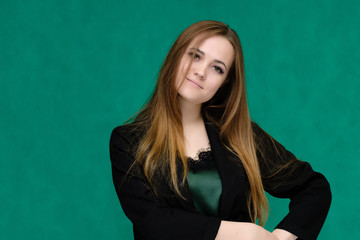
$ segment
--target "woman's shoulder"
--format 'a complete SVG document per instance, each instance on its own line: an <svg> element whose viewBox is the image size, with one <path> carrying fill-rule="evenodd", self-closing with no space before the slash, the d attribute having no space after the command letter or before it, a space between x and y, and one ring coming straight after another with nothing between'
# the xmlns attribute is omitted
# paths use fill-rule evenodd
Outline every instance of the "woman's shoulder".
<svg viewBox="0 0 360 240"><path fill-rule="evenodd" d="M254 140L257 145L262 144L268 144L268 143L273 141L273 139L264 129L259 126L259 124L254 121L251 121L251 125L253 134Z"/></svg>
<svg viewBox="0 0 360 240"><path fill-rule="evenodd" d="M139 132L142 132L142 129L138 124L134 123L125 123L125 124L118 126L113 129L112 133L117 133L126 136L135 136L141 133Z"/></svg>
<svg viewBox="0 0 360 240"><path fill-rule="evenodd" d="M278 142L266 131L257 123L255 121L251 121L251 123L253 134L254 139L256 144L264 146L269 146L280 145L280 143Z"/></svg>
<svg viewBox="0 0 360 240"><path fill-rule="evenodd" d="M278 159L278 158L282 159L284 155L288 158L295 159L294 155L290 152L286 150L286 148L275 139L268 133L259 126L256 122L252 121L251 123L252 125L253 135L256 146L257 151L261 153L262 157L265 157L264 154L273 159Z"/></svg>
<svg viewBox="0 0 360 240"><path fill-rule="evenodd" d="M144 129L140 126L137 124L133 123L130 123L115 127L112 131L110 139L110 147L115 147L113 146L130 149L129 147L132 146L132 147L137 146L140 140L144 133Z"/></svg>
<svg viewBox="0 0 360 240"><path fill-rule="evenodd" d="M256 123L252 120L252 127L255 145L256 145L256 151L259 162L262 168L267 168L271 167L274 170L280 169L287 165L291 168L292 166L295 169L294 165L289 163L293 163L297 165L302 165L303 162L298 159L293 153L289 151L280 143L264 130Z"/></svg>

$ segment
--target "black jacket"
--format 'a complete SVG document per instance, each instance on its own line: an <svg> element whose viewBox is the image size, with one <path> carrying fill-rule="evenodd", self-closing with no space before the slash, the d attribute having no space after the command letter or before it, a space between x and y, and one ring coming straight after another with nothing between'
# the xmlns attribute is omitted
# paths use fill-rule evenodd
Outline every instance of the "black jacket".
<svg viewBox="0 0 360 240"><path fill-rule="evenodd" d="M249 186L245 172L238 159L220 143L218 131L212 124L206 122L206 128L215 161L222 183L222 190L217 217L204 216L197 212L191 198L187 184L183 187L182 191L188 200L184 200L176 196L167 183L165 178L158 179L162 198L156 197L142 174L131 174L123 181L127 172L134 160L134 154L142 133L134 129L131 124L118 127L113 130L110 141L110 156L112 164L112 171L115 188L124 212L128 218L132 221L135 240L151 239L158 240L214 240L216 236L221 220L245 222L250 222L250 218L247 203ZM308 163L297 160L294 155L285 149L282 145L275 141L253 122L253 130L255 134L255 139L258 149L257 153L265 191L276 197L285 198L290 198L289 213L276 227L284 229L296 235L301 239L306 240L316 239L326 218L330 206L331 196L329 184L323 175L312 170Z"/></svg>

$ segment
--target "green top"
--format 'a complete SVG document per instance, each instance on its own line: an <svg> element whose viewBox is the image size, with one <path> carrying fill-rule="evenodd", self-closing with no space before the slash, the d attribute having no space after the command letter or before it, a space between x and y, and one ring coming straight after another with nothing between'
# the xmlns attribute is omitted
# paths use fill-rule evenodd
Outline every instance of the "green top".
<svg viewBox="0 0 360 240"><path fill-rule="evenodd" d="M222 186L220 177L215 165L215 163L210 150L206 152L203 152L206 158L201 158L198 160L194 160L189 157L189 166L190 170L187 176L190 192L194 201L194 204L197 210L204 215L211 216L218 216L218 210L219 202L222 190Z"/></svg>

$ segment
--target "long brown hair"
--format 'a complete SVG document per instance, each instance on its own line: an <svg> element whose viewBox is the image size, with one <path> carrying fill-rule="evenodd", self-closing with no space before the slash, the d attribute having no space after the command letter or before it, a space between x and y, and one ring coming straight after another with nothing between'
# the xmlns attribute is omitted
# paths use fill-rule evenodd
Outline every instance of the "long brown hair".
<svg viewBox="0 0 360 240"><path fill-rule="evenodd" d="M201 21L192 25L183 31L172 46L166 57L160 70L153 95L134 120L134 124L145 129L144 134L138 146L135 163L139 164L150 185L156 190L156 175L160 174L169 178L169 183L178 196L183 197L180 188L186 181L187 163L184 151L184 139L180 106L178 102L178 94L175 85L175 79L180 61L186 49L194 39L198 39L197 44L212 36L217 35L225 37L234 47L235 57L225 82L212 99L202 105L202 113L205 118L217 126L220 130L220 138L225 146L239 158L246 172L250 186L250 192L248 200L248 207L252 221L259 220L260 225L264 225L267 214L267 202L261 178L248 108L246 94L243 54L240 41L235 31L225 24L217 21ZM182 164L183 172L179 172L178 158Z"/></svg>

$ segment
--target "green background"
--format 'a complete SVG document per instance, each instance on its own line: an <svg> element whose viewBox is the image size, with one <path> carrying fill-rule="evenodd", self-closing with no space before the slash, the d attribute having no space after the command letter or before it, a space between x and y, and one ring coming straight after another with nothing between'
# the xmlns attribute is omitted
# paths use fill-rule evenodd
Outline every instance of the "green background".
<svg viewBox="0 0 360 240"><path fill-rule="evenodd" d="M132 239L131 224L123 214L112 184L108 146L111 130L125 121L143 105L153 88L160 65L174 40L185 28L196 21L208 19L224 21L237 31L241 39L244 51L250 111L253 119L302 160L310 162L315 170L321 171L328 179L332 187L333 199L329 215L318 239L357 239L359 222L359 145L360 121L358 93L360 89L360 2L355 0L256 1L189 1L109 1L79 0L39 1L0 0L0 153L0 239ZM267 227L270 231L287 211L287 200L269 199L272 209Z"/></svg>

